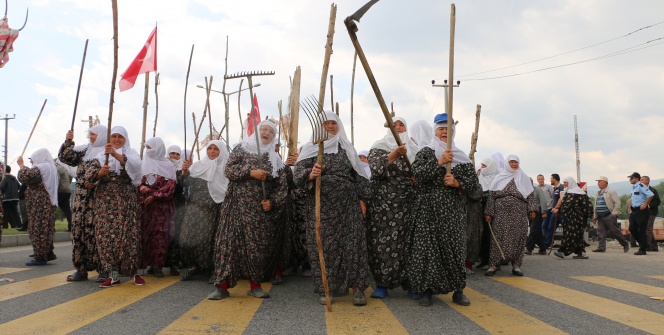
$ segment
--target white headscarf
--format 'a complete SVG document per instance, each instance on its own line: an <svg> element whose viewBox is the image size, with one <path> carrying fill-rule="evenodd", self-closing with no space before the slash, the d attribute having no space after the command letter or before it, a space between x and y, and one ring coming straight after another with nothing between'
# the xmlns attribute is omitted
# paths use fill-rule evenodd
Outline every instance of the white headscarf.
<svg viewBox="0 0 664 335"><path fill-rule="evenodd" d="M332 135L328 134L328 139L324 141L324 154L337 154L339 143L345 151L348 158L357 174L369 180L369 176L362 167L360 163L359 157L354 147L348 139L342 122L334 112L325 111L326 120L335 121L337 122L339 128L336 135ZM298 162L302 160L317 156L318 152L318 145L309 142L304 145L298 158Z"/></svg>
<svg viewBox="0 0 664 335"><path fill-rule="evenodd" d="M44 148L36 151L30 156L33 166L38 168L40 172L44 186L49 196L51 204L57 206L58 204L58 197L59 175L57 169L49 151Z"/></svg>
<svg viewBox="0 0 664 335"><path fill-rule="evenodd" d="M269 155L269 159L272 166L272 177L278 177L278 172L285 166L279 155L275 151L275 147L278 142L276 125L268 120L263 120L257 127L258 132L255 133L243 140L241 143L244 150L252 154L258 154L256 143L256 136L260 136L260 128L266 125L270 127L273 131L274 136L271 142L267 144L263 144L261 138L258 139L261 155L267 152ZM259 156L259 160L263 159Z"/></svg>
<svg viewBox="0 0 664 335"><path fill-rule="evenodd" d="M224 201L229 182L224 172L229 157L227 149L221 140L211 140L205 148L203 157L198 161L192 164L189 170L190 176L194 178L199 178L207 181L208 191L215 203L220 203ZM210 145L214 145L218 147L220 152L219 156L213 160L210 159L207 154L207 149Z"/></svg>
<svg viewBox="0 0 664 335"><path fill-rule="evenodd" d="M76 146L72 149L77 152L81 152L86 149L86 152L82 159L85 161L95 158L100 152L104 152L104 148L107 142L107 127L103 125L97 125L88 129L88 133L92 133L97 135L97 138L94 143L89 143L81 145Z"/></svg>
<svg viewBox="0 0 664 335"><path fill-rule="evenodd" d="M447 148L447 143L441 141L435 134L435 130L438 128L447 128L447 122L440 122L433 125L432 139L428 147L434 150L436 158L439 159L443 153ZM456 126L452 125L452 148L453 160L451 166L453 167L459 164L471 163L471 161L466 153L454 145L454 138L456 134L455 127Z"/></svg>
<svg viewBox="0 0 664 335"><path fill-rule="evenodd" d="M523 196L525 198L534 191L533 185L526 173L519 167L517 170L513 170L508 163L513 160L519 162L520 162L519 157L513 154L507 156L507 161L502 168L505 169L495 177L490 187L489 191L499 191L504 189L509 182L513 179L519 191Z"/></svg>
<svg viewBox="0 0 664 335"><path fill-rule="evenodd" d="M505 166L507 166L511 170L506 162L504 157L501 153L496 151L497 152L493 152L490 156L490 158L494 160L499 171L499 172L503 172L505 170Z"/></svg>
<svg viewBox="0 0 664 335"><path fill-rule="evenodd" d="M156 180L158 175L168 179L175 180L176 178L176 170L172 163L165 155L165 146L163 140L158 137L154 137L147 140L145 144L145 152L146 154L143 160L142 167L142 172L143 176L147 176L147 184L152 185Z"/></svg>
<svg viewBox="0 0 664 335"><path fill-rule="evenodd" d="M414 122L412 126L408 129L410 136L411 141L418 147L418 150L428 146L431 142L433 134L433 130L431 125L424 120L419 120Z"/></svg>
<svg viewBox="0 0 664 335"><path fill-rule="evenodd" d="M569 176L564 179L565 180L563 181L568 183L568 187L566 191L566 194L579 194L586 195L586 193L583 189L579 188L579 187L574 178L570 176Z"/></svg>
<svg viewBox="0 0 664 335"><path fill-rule="evenodd" d="M406 128L406 132L398 134L400 138L402 144L406 144L407 156L410 162L413 162L418 151L419 151L419 147L412 141L410 140L408 128L407 124L404 118L400 117L394 117L393 120L394 122L399 121L403 123ZM390 129L387 129L386 135L381 139L377 141L372 145L371 149L380 149L389 152L393 151L398 146L396 141Z"/></svg>
<svg viewBox="0 0 664 335"><path fill-rule="evenodd" d="M176 170L177 171L182 170L182 164L184 157L183 157L181 148L177 145L170 145L166 150L166 158L170 160L173 164ZM178 160L172 159L170 159L170 153L175 153L180 154L180 158Z"/></svg>
<svg viewBox="0 0 664 335"><path fill-rule="evenodd" d="M108 158L108 166L110 167L110 171L117 174L121 174L121 170L125 169L134 186L138 186L140 184L142 177L142 163L139 155L135 150L131 148L130 143L126 129L121 126L116 126L111 129L111 135L118 134L125 138L126 141L123 147L115 149L116 153L125 155L127 159L124 166L111 155ZM103 166L105 159L105 154L103 149L96 157Z"/></svg>
<svg viewBox="0 0 664 335"><path fill-rule="evenodd" d="M365 171L369 177L369 180L371 176L371 172L369 163L366 163L360 160L360 164L361 166ZM362 150L358 152L358 157L360 156L364 156L368 158L369 152L368 150Z"/></svg>
<svg viewBox="0 0 664 335"><path fill-rule="evenodd" d="M496 163L492 158L488 157L483 160L482 164L486 165L486 168L481 168L479 177L479 181L482 187L483 191L488 191L494 179L499 173L500 171Z"/></svg>

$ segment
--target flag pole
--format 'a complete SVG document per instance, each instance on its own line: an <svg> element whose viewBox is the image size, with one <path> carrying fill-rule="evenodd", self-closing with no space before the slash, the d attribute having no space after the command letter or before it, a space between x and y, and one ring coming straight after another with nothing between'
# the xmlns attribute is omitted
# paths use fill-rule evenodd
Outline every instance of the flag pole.
<svg viewBox="0 0 664 335"><path fill-rule="evenodd" d="M117 0L112 0L113 20L113 34L114 48L113 46L114 54L114 63L113 70L111 91L110 95L109 110L108 120L107 135L107 143L110 143L111 133L112 117L114 100L115 84L117 78L118 58L118 17ZM104 165L108 165L109 158L109 154L107 152L105 155L105 161Z"/></svg>
<svg viewBox="0 0 664 335"><path fill-rule="evenodd" d="M155 86L154 84L155 92L155 103L156 107L155 112L155 118L153 132L153 137L156 137L156 131L158 116L158 92L159 78L159 74L158 71L155 75Z"/></svg>

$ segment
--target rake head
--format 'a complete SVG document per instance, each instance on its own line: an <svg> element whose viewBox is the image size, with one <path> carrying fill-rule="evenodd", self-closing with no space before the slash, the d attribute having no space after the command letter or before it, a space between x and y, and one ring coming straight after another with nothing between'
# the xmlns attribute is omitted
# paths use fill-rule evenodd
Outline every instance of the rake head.
<svg viewBox="0 0 664 335"><path fill-rule="evenodd" d="M312 128L312 143L317 144L328 139L328 134L323 125L324 122L327 121L326 114L323 112L319 113L318 111L322 109L316 97L312 96L306 98L302 101L300 105L302 109L305 113L309 121Z"/></svg>
<svg viewBox="0 0 664 335"><path fill-rule="evenodd" d="M224 76L225 79L230 79L246 77L259 76L273 75L276 73L273 71L243 71L245 72L240 72L233 74Z"/></svg>

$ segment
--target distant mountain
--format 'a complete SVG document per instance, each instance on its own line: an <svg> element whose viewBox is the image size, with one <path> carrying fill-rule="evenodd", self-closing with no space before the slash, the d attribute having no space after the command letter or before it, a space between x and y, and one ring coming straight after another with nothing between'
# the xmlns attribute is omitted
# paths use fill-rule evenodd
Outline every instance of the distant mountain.
<svg viewBox="0 0 664 335"><path fill-rule="evenodd" d="M627 194L628 196L631 192L632 186L629 181L623 181L621 182L614 182L616 183L609 182L609 187L616 191L618 195L622 195ZM588 187L588 195L592 197L595 195L599 188L596 181L592 180L593 181L588 181L589 186ZM664 179L658 179L654 180L651 180L651 186L656 186L661 183Z"/></svg>

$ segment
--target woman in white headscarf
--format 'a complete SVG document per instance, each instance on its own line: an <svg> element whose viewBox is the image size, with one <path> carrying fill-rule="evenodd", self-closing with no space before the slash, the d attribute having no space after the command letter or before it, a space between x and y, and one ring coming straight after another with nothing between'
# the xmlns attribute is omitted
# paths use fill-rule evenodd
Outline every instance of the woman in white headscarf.
<svg viewBox="0 0 664 335"><path fill-rule="evenodd" d="M178 176L178 181L187 192L187 201L184 211L184 216L179 237L180 260L187 269L180 274L180 279L184 281L190 279L197 274L209 274L214 268L213 257L215 235L218 225L218 215L219 209L226 196L228 181L224 172L229 156L225 145L219 140L213 140L208 143L204 150L203 157L192 165L190 153L183 162L181 176Z"/></svg>
<svg viewBox="0 0 664 335"><path fill-rule="evenodd" d="M99 286L103 288L109 288L120 284L119 275L121 273L132 276L136 285L144 285L144 279L136 273L140 263L141 234L139 217L140 207L137 188L141 181L142 173L142 162L137 152L131 148L129 139L126 129L121 126L116 126L111 129L110 143L105 144L104 151L98 154L95 160L91 161L84 177L85 182L96 183L94 207L94 218L95 232L100 261L100 268L102 272L109 273L109 278ZM108 162L106 165L106 154L108 154Z"/></svg>
<svg viewBox="0 0 664 335"><path fill-rule="evenodd" d="M276 125L267 119L258 124L258 131L244 140L231 153L225 172L229 181L227 197L233 200L222 203L219 213L219 226L215 239L214 277L215 291L209 295L207 299L216 300L228 297L228 289L236 286L238 280L245 278L249 279L250 291L246 294L258 298L268 298L269 294L263 290L260 284L266 276L272 275L275 269L271 257L275 247L275 237L280 211L286 200L288 191L287 178L283 163L274 148L278 140Z"/></svg>
<svg viewBox="0 0 664 335"><path fill-rule="evenodd" d="M72 238L73 242L72 261L76 271L72 274L67 276L66 281L83 281L88 279L88 271L97 270L99 274L97 278L98 283L104 282L108 277L108 273L104 273L99 267L99 257L95 237L95 227L93 221L94 184L85 182L84 176L90 163L99 153L103 152L107 141L107 126L97 125L88 129L89 143L76 146L73 140L74 134L72 130L67 132L65 141L60 148L58 158L64 163L71 166L76 166L76 180L72 211Z"/></svg>
<svg viewBox="0 0 664 335"><path fill-rule="evenodd" d="M179 238L184 217L186 199L185 190L182 184L182 167L184 159L184 155L180 154L183 152L178 145L169 145L166 150L166 158L168 158L173 165L176 171L176 184L173 196L173 200L175 205L174 222L174 231L168 249L168 253L166 265L170 267L170 275L180 275L178 268L178 264L180 263L179 248Z"/></svg>
<svg viewBox="0 0 664 335"><path fill-rule="evenodd" d="M418 147L418 151L423 148L427 146L431 143L433 135L433 129L430 123L424 120L418 120L409 127L408 132L410 136L411 141Z"/></svg>
<svg viewBox="0 0 664 335"><path fill-rule="evenodd" d="M485 209L485 220L491 225L495 238L491 240L490 255L490 266L484 275L493 276L502 262L511 262L513 268L511 273L516 276L523 276L521 269L524 255L523 250L527 240L529 221L533 219L539 210L539 204L531 180L519 166L520 160L518 156L511 154L507 158L507 162L500 173L494 178L489 189L489 195Z"/></svg>
<svg viewBox="0 0 664 335"><path fill-rule="evenodd" d="M561 258L569 255L575 253L574 259L587 259L585 252L585 243L583 237L588 221L592 218L593 212L593 206L585 191L580 188L572 176L564 178L564 182L568 187L562 199L561 213L564 224L563 235L560 248L553 254Z"/></svg>
<svg viewBox="0 0 664 335"><path fill-rule="evenodd" d="M454 292L452 299L454 303L466 306L471 303L463 293L465 286L466 237L467 221L467 196L476 192L480 187L474 167L467 155L452 143L451 149L447 147L447 134L448 114L439 114L434 117L433 134L430 144L419 151L412 166L416 182L412 206L411 224L413 230L411 252L408 262L408 277L412 290L421 296L419 304L423 306L432 306L432 295ZM446 163L451 163L451 171L446 170Z"/></svg>
<svg viewBox="0 0 664 335"><path fill-rule="evenodd" d="M366 305L364 290L369 286L369 272L365 223L366 206L365 201L371 198L371 189L367 174L361 166L357 152L347 138L343 125L337 115L332 112L326 112L326 120L323 125L328 134L328 138L324 143L323 165L318 165L317 160L318 144L308 143L303 147L294 174L294 183L307 192L305 215L308 223L307 242L314 280L315 290L320 296L320 302L325 305L325 295L315 234L315 178L321 176L321 236L329 290L332 296L347 295L350 288L354 290L353 304L358 305Z"/></svg>
<svg viewBox="0 0 664 335"><path fill-rule="evenodd" d="M496 161L492 157L488 157L481 161L481 166L478 177L482 190L482 204L481 212L479 213L482 226L481 238L479 255L478 256L481 261L476 267L481 268L486 267L489 263L491 239L491 233L489 224L484 217L484 211L489 193L489 189L494 178L499 174L500 170ZM502 159L502 154L495 152L492 155L500 156Z"/></svg>
<svg viewBox="0 0 664 335"><path fill-rule="evenodd" d="M368 158L369 154L369 150L362 150L358 152L358 156L360 161L360 166L363 168L369 179L371 179L371 167L370 169Z"/></svg>
<svg viewBox="0 0 664 335"><path fill-rule="evenodd" d="M408 253L410 248L410 242L411 228L409 224L411 199L414 188L414 180L412 171L406 160L412 163L419 148L409 137L406 120L400 117L393 117L395 129L399 135L402 145L398 145L389 129L384 137L373 144L368 157L371 170L371 181L373 198L370 204L371 218L368 229L369 264L377 287L371 295L372 298L385 298L388 294L388 289L393 289L402 285L409 290L406 274Z"/></svg>
<svg viewBox="0 0 664 335"><path fill-rule="evenodd" d="M25 199L28 210L28 216L29 220L28 233L33 247L34 259L25 264L29 266L42 265L46 265L49 260L55 259L53 252L53 239L55 231L55 213L58 202L57 195L59 181L58 172L50 153L47 149L39 149L29 157L34 167L30 168L26 167L22 157L17 158L17 163L20 168L17 177L20 183L27 185L27 189L25 192Z"/></svg>
<svg viewBox="0 0 664 335"><path fill-rule="evenodd" d="M142 238L141 245L141 268L146 268L157 277L163 277L162 268L167 260L168 247L175 233L174 218L175 205L173 199L176 183L176 171L174 165L166 156L165 146L162 139L157 137L146 140L145 145L145 154L142 166L143 177L139 186L139 201L141 205L140 219L141 223L141 234Z"/></svg>

